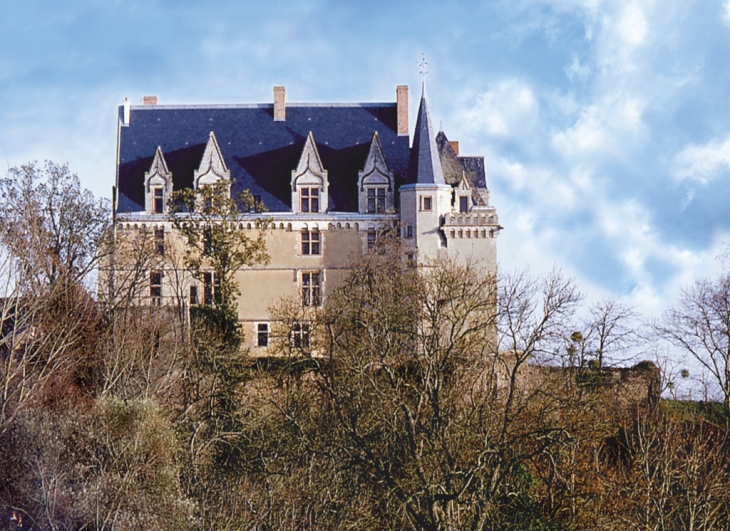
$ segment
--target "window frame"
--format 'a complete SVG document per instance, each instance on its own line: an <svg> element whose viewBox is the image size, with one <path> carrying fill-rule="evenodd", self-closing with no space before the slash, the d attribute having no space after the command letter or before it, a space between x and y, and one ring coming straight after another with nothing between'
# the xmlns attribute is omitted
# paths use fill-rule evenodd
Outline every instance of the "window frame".
<svg viewBox="0 0 730 531"><path fill-rule="evenodd" d="M376 231L371 229L372 230L368 230L367 235L367 241L368 251L372 251L374 248L376 244L377 240L377 233Z"/></svg>
<svg viewBox="0 0 730 531"><path fill-rule="evenodd" d="M213 252L213 233L212 228L208 226L203 228L203 255L208 256Z"/></svg>
<svg viewBox="0 0 730 531"><path fill-rule="evenodd" d="M198 286L197 284L193 284L189 286L189 304L192 306L197 306L199 303Z"/></svg>
<svg viewBox="0 0 730 531"><path fill-rule="evenodd" d="M248 213L259 213L263 206L262 199L262 195L256 194L252 194L253 204L249 206Z"/></svg>
<svg viewBox="0 0 730 531"><path fill-rule="evenodd" d="M317 229L303 229L300 233L300 247L301 255L312 256L318 256L322 254L322 233Z"/></svg>
<svg viewBox="0 0 730 531"><path fill-rule="evenodd" d="M220 288L220 278L216 275L214 271L207 271L203 273L203 305L210 306L222 303L222 294Z"/></svg>
<svg viewBox="0 0 730 531"><path fill-rule="evenodd" d="M155 241L155 251L158 256L165 256L165 232L164 228L160 229L155 229L154 235Z"/></svg>
<svg viewBox="0 0 730 531"><path fill-rule="evenodd" d="M462 195L460 196L459 197L459 213L468 213L469 209L469 199L466 195Z"/></svg>
<svg viewBox="0 0 730 531"><path fill-rule="evenodd" d="M386 209L387 187L385 186L371 186L366 188L366 213L372 214L379 213L384 213Z"/></svg>
<svg viewBox="0 0 730 531"><path fill-rule="evenodd" d="M256 346L260 348L268 348L270 339L270 335L271 331L270 326L268 322L259 322L261 323L256 323L255 328Z"/></svg>
<svg viewBox="0 0 730 531"><path fill-rule="evenodd" d="M320 186L300 186L299 190L300 212L305 213L320 213Z"/></svg>
<svg viewBox="0 0 730 531"><path fill-rule="evenodd" d="M431 196L421 196L421 210L424 211L433 211L433 197Z"/></svg>
<svg viewBox="0 0 730 531"><path fill-rule="evenodd" d="M304 321L297 321L292 326L290 333L291 346L295 349L307 349L311 348L311 323Z"/></svg>
<svg viewBox="0 0 730 531"><path fill-rule="evenodd" d="M152 305L158 306L161 304L163 284L163 272L158 270L151 270L149 276L149 292Z"/></svg>
<svg viewBox="0 0 730 531"><path fill-rule="evenodd" d="M322 271L316 270L318 271L302 271L300 277L300 289L302 304L305 307L319 307L322 305L323 275Z"/></svg>
<svg viewBox="0 0 730 531"><path fill-rule="evenodd" d="M152 210L154 214L164 214L165 198L165 190L163 186L153 186L152 189Z"/></svg>

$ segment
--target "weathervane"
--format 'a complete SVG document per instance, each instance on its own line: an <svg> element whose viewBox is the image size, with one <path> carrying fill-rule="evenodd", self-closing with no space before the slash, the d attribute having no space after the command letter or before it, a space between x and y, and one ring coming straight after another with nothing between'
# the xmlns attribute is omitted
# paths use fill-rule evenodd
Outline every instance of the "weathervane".
<svg viewBox="0 0 730 531"><path fill-rule="evenodd" d="M419 67L419 72L422 77L422 82L425 84L426 77L429 73L427 69L429 63L426 60L425 54L423 54L421 62L420 61L418 65Z"/></svg>

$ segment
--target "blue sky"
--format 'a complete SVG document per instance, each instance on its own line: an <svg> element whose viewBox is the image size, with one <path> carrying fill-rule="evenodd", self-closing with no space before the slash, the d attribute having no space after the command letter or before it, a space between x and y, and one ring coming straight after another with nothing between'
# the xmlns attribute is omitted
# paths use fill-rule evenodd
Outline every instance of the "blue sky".
<svg viewBox="0 0 730 531"><path fill-rule="evenodd" d="M401 2L396 0L279 2L159 0L155 2L100 0L53 2L0 0L0 159L7 167L44 158L68 163L95 194L109 196L114 179L117 107L126 95L136 104L143 95L157 95L163 104L271 102L273 84L286 85L288 102L394 101L396 84L410 84L412 128L420 89L419 62L423 53L429 62L428 95L432 116L451 139L460 141L462 155L484 155L493 202L505 227L499 241L500 264L504 269L529 269L538 273L558 266L592 298L613 296L657 317L683 286L720 269L719 255L730 238L730 186L730 3L721 1L611 0Z"/></svg>

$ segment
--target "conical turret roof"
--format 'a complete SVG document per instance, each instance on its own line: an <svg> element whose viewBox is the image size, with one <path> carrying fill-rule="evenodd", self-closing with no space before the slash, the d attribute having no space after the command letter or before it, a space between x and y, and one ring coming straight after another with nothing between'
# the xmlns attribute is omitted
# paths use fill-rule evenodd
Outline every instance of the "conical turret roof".
<svg viewBox="0 0 730 531"><path fill-rule="evenodd" d="M425 96L425 87L422 92L414 134L413 144L410 151L408 171L408 183L429 184L445 184L442 166L440 160L435 137Z"/></svg>

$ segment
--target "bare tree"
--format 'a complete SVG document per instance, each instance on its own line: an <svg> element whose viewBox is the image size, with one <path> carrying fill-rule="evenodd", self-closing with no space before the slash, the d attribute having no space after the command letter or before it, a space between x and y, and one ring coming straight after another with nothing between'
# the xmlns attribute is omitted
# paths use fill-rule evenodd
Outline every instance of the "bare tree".
<svg viewBox="0 0 730 531"><path fill-rule="evenodd" d="M605 299L592 306L589 315L577 324L579 330L572 332L567 349L569 366L585 367L592 363L598 368L626 361L631 357L632 351L641 341L641 336L639 332L638 316L633 309L613 299Z"/></svg>
<svg viewBox="0 0 730 531"><path fill-rule="evenodd" d="M8 176L0 181L0 240L6 251L22 264L32 290L62 282L78 283L86 278L102 257L98 251L103 248L101 244L109 228L111 220L108 200L95 200L90 191L82 189L77 175L70 172L67 165L61 165L48 161L42 168L33 162L8 170Z"/></svg>
<svg viewBox="0 0 730 531"><path fill-rule="evenodd" d="M561 430L548 430L540 420L549 414L550 405L536 407L529 398L537 391L520 392L529 360L565 333L562 326L580 297L569 282L555 274L542 281L504 278L498 294L495 276L473 264L461 265L445 261L417 271L402 261L396 242L392 250L384 237L374 251L354 266L352 272L318 312L306 311L292 301L278 309L277 346L289 361L280 375L283 389L271 392L271 416L279 420L291 443L274 458L261 463L263 469L273 475L296 459L310 466L327 464L330 498L311 498L306 512L321 517L333 510L332 500L351 492L360 493L355 504L340 506L337 516L345 526L425 529L481 529L502 525L528 525L535 513L518 511L528 489L520 472L530 459L559 441ZM308 333L306 342L301 332L305 326Z"/></svg>
<svg viewBox="0 0 730 531"><path fill-rule="evenodd" d="M2 267L3 283L0 287L0 403L0 435L6 430L20 412L42 398L48 384L67 382L80 383L82 373L90 366L100 314L94 302L83 289L76 285L58 284L32 296L24 280L28 278L25 267L18 268L18 262L6 256L6 260Z"/></svg>
<svg viewBox="0 0 730 531"><path fill-rule="evenodd" d="M697 281L694 285L684 290L678 303L667 311L662 321L654 326L660 336L698 361L712 378L719 389L726 413L730 420L730 274L724 274L714 279Z"/></svg>

